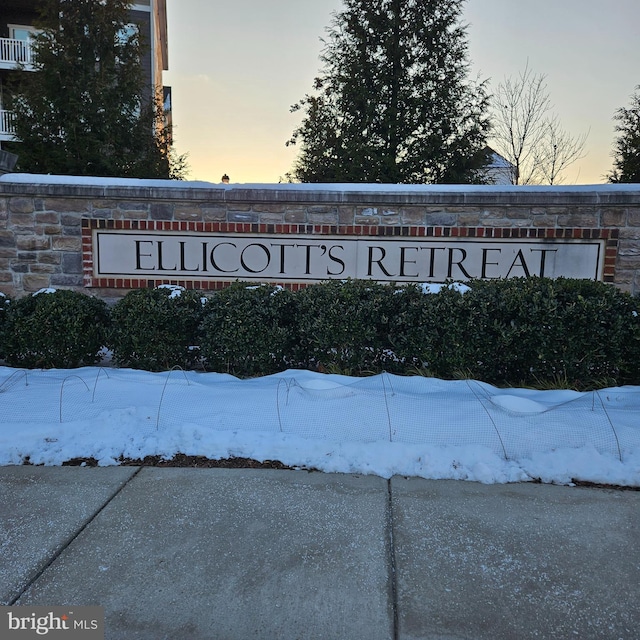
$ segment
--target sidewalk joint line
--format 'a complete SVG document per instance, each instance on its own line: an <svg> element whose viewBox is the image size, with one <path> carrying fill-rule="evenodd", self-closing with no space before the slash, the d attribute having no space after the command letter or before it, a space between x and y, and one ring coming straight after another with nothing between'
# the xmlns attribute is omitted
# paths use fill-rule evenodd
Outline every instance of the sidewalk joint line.
<svg viewBox="0 0 640 640"><path fill-rule="evenodd" d="M391 592L392 604L393 626L393 640L398 640L399 636L398 596L395 546L394 529L393 500L391 484L391 477L387 481L387 524L389 547L389 555L391 579Z"/></svg>
<svg viewBox="0 0 640 640"><path fill-rule="evenodd" d="M76 532L71 535L51 557L32 577L27 580L26 584L17 595L8 602L6 606L13 606L45 572L80 535L97 517L110 503L142 470L143 466L139 466L133 474L118 488L109 496L106 500L80 527Z"/></svg>

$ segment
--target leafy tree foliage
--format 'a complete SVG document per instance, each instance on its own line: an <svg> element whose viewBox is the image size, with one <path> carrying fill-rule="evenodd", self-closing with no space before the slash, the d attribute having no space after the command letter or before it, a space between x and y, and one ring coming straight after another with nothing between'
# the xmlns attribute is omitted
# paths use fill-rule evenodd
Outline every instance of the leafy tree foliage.
<svg viewBox="0 0 640 640"><path fill-rule="evenodd" d="M460 22L463 0L345 0L345 8L334 16L321 58L323 68L314 83L314 91L292 107L292 111L305 111L304 119L287 144L300 144L300 153L289 177L304 182L453 183L458 182L482 182L486 178L483 170L489 159L485 141L488 129L486 84L468 81L466 29Z"/></svg>
<svg viewBox="0 0 640 640"><path fill-rule="evenodd" d="M19 154L19 169L32 172L79 175L137 177L183 177L172 173L172 165L176 165L178 174L185 172L184 157L172 159L170 134L164 123L164 113L161 98L152 99L153 91L145 82L141 62L144 47L137 29L129 24L130 2L122 0L42 0L40 7L39 31L33 40L34 70L30 72L20 71L15 74L10 108L15 112L16 137L21 141L14 148Z"/></svg>
<svg viewBox="0 0 640 640"><path fill-rule="evenodd" d="M618 136L614 144L614 168L607 177L610 183L640 183L640 84L631 98L631 105L627 108L621 108L616 112L615 117L617 124L615 128Z"/></svg>

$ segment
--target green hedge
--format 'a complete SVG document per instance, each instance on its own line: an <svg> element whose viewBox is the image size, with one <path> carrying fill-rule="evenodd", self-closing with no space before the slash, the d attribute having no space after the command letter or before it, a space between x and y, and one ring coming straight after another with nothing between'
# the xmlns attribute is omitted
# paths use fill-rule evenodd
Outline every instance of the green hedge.
<svg viewBox="0 0 640 640"><path fill-rule="evenodd" d="M587 280L558 279L554 280L533 278L474 283L470 292L465 295L465 306L469 311L468 320L475 339L467 344L467 360L474 377L490 382L533 385L564 381L575 387L588 387L598 383L640 381L640 365L639 356L640 327L637 314L640 307L637 300L609 285Z"/></svg>
<svg viewBox="0 0 640 640"><path fill-rule="evenodd" d="M615 384L640 384L640 300L606 284L586 280L529 278L494 281L472 281L464 294L453 285L443 286L439 293L425 293L420 285L393 286L355 280L322 282L293 293L277 287L239 283L204 298L199 292L162 288L131 291L112 308L110 316L104 303L89 296L68 291L45 293L11 302L0 296L0 356L13 366L66 367L97 363L101 346L112 348L115 364L160 371L177 366L231 373L240 376L266 375L292 367L357 374L385 371L403 374L419 372L444 379L466 377L500 385L565 386L583 389Z"/></svg>
<svg viewBox="0 0 640 640"><path fill-rule="evenodd" d="M295 337L294 323L295 317L293 294L287 290L267 285L250 285L246 283L237 283L211 296L206 306L204 318L200 328L201 340L201 353L204 365L208 369L240 376L265 375L286 369L291 363L287 358L291 353Z"/></svg>
<svg viewBox="0 0 640 640"><path fill-rule="evenodd" d="M71 368L98 363L101 359L101 350L106 343L109 318L107 305L102 300L76 292L63 290L39 293L13 301L3 309L4 320L0 326L0 342L4 360L11 366L34 368Z"/></svg>
<svg viewBox="0 0 640 640"><path fill-rule="evenodd" d="M391 316L388 341L390 350L397 356L397 367L400 372L420 370L430 375L448 378L463 377L469 367L468 356L469 341L477 341L477 336L470 332L469 311L466 305L468 294L453 286L443 286L439 293L425 293L419 285L408 285L396 290L393 297L394 310Z"/></svg>
<svg viewBox="0 0 640 640"><path fill-rule="evenodd" d="M393 288L369 281L357 280L338 281L334 280L313 285L299 291L296 295L296 339L292 354L296 366L326 371L339 370L345 372L374 372L388 368L391 358L387 336L390 316L393 312L392 296Z"/></svg>
<svg viewBox="0 0 640 640"><path fill-rule="evenodd" d="M5 349L4 344L4 338L3 334L2 329L4 325L6 317L6 311L7 311L11 301L8 297L1 293L0 294L0 359L4 358L4 353Z"/></svg>
<svg viewBox="0 0 640 640"><path fill-rule="evenodd" d="M198 348L199 340L199 327L204 314L205 300L200 293L192 290L187 291L177 287L160 287L155 289L143 289L131 291L114 305L111 313L112 329L109 338L109 346L112 350L115 363L119 366L137 368L153 371L167 370L177 366L187 369L197 367L200 357Z"/></svg>

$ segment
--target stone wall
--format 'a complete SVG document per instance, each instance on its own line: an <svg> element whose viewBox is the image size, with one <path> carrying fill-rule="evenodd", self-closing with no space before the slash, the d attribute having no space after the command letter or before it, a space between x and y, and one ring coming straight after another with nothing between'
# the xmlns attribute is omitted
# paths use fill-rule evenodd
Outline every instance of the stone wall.
<svg viewBox="0 0 640 640"><path fill-rule="evenodd" d="M109 299L125 295L128 286L146 286L172 281L100 282L97 287L86 267L90 262L90 230L94 227L225 232L388 235L437 235L499 237L606 237L610 265L604 279L633 294L640 294L640 185L609 185L566 187L508 187L361 185L218 185L206 183L123 180L8 174L0 177L0 291L15 298L48 286L88 291Z"/></svg>

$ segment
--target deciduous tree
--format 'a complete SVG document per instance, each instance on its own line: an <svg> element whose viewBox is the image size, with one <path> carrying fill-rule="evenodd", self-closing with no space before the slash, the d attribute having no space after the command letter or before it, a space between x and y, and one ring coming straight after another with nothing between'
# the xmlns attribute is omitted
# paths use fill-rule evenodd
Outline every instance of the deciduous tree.
<svg viewBox="0 0 640 640"><path fill-rule="evenodd" d="M514 185L523 184L560 184L564 178L564 171L572 164L583 157L587 134L574 137L563 128L558 117L554 114L544 75L535 75L528 67L515 78L507 78L498 85L491 99L492 111L492 123L491 146L511 164L511 181Z"/></svg>

